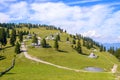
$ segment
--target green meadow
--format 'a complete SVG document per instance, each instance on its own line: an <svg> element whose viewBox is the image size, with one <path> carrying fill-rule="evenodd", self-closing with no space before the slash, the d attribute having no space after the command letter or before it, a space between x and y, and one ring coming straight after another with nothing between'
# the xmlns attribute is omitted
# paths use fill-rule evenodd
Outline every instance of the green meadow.
<svg viewBox="0 0 120 80"><path fill-rule="evenodd" d="M86 67L92 66L104 69L104 72L77 72L61 69L57 68L53 66L40 63L30 60L25 58L23 53L16 55L16 63L14 68L10 71L4 75L0 77L0 80L115 80L116 75L111 73L110 72L114 64L118 64L118 67L117 72L119 72L120 70L120 64L118 60L112 55L111 55L107 52L99 52L99 50L100 49L96 48L98 50L94 52L93 49L90 49L90 50L82 46L82 49L85 54L86 52L86 55L82 55L80 54L75 50L70 46L72 46L71 41L72 43L72 38L66 33L60 33L61 41L59 41L59 51L56 51L54 48L54 40L47 40L47 43L52 47L48 48L44 48L40 47L36 48L35 47L31 47L31 39L25 42L27 46L28 52L30 55L39 59L62 66L69 67L69 68L82 70ZM15 54L14 51L14 47L10 47L10 45L7 45L3 53L3 50L0 51L0 55L5 57L3 58L5 59L0 60L0 72L4 70L10 66L12 62L12 60ZM51 34L55 34L60 32L57 30L46 30L45 28L41 28L35 29L37 28L34 28L30 29L31 34L32 32L36 33L38 37L44 38L50 35ZM98 59L88 58L88 57L91 52L93 52L100 57L96 58ZM69 37L70 41L71 42L66 42L66 38ZM28 30L27 28L23 28L21 29L16 29L19 30ZM82 43L82 40L81 41Z"/></svg>

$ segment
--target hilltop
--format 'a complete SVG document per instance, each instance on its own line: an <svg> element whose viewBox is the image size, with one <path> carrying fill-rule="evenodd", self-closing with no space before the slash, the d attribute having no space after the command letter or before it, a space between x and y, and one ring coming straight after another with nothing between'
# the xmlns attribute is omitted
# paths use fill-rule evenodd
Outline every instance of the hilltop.
<svg viewBox="0 0 120 80"><path fill-rule="evenodd" d="M116 64L118 65L117 72L119 72L120 71L120 67L118 59L116 59L116 57L105 51L105 49L103 45L101 45L90 38L86 37L81 36L83 35L78 34L74 35L67 33L67 31L53 26L44 25L40 25L36 24L37 25L29 24L24 24L20 23L22 24L1 24L1 27L9 28L10 30L10 35L14 26L14 29L16 29L17 35L18 37L18 31L29 32L25 34L24 33L23 38L24 44L26 45L28 54L35 58L40 59L47 62L57 65L73 69L86 71L84 72L77 72L61 69L58 68L53 66L40 63L30 60L25 58L23 52L22 52L19 54L15 55L14 49L15 47L14 46L10 46L9 41L10 38L7 38L8 42L6 46L5 45L4 54L2 49L0 53L0 55L5 57L4 59L0 60L0 64L2 64L2 66L0 66L0 71L2 71L8 67L10 66L12 58L16 55L16 65L15 66L12 70L0 78L3 80L10 80L8 79L17 80L71 80L69 79L76 80L111 80L115 79L116 76L110 72L114 64ZM47 47L43 48L41 44L36 46L37 45L32 45L34 36L35 34L37 38L39 37L41 43L44 38L46 41ZM87 67L93 67L100 68L104 70L103 72L88 72L83 69ZM59 47L57 51L55 48L54 49L55 39L58 34L60 36L60 40L58 41ZM96 57L89 57L92 52ZM78 50L78 42L80 43L79 47L80 47ZM19 39L17 36L17 41L19 41Z"/></svg>

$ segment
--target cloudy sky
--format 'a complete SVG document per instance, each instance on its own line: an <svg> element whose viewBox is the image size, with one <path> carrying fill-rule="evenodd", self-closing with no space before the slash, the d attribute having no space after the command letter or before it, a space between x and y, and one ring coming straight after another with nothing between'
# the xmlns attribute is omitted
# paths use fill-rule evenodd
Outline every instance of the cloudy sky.
<svg viewBox="0 0 120 80"><path fill-rule="evenodd" d="M43 24L54 25L58 27L60 27L67 30L70 33L74 33L72 34L78 33L82 34L82 35L91 37L92 38L97 41L104 43L109 42L111 43L116 42L120 42L120 0L0 0L0 21L1 23L8 22L12 22L17 23L21 22L26 23L36 23Z"/></svg>

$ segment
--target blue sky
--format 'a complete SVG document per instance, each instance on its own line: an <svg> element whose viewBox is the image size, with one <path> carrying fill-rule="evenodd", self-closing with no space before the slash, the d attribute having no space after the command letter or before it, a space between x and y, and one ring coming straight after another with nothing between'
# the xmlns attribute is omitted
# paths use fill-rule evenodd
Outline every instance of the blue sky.
<svg viewBox="0 0 120 80"><path fill-rule="evenodd" d="M85 36L88 36L99 42L105 43L109 43L120 42L120 1L118 0L0 0L0 21L1 23L8 22L13 22L17 23L21 22L26 23L36 23L43 24L54 25L58 27L60 27L67 30L70 33L74 34L79 33Z"/></svg>

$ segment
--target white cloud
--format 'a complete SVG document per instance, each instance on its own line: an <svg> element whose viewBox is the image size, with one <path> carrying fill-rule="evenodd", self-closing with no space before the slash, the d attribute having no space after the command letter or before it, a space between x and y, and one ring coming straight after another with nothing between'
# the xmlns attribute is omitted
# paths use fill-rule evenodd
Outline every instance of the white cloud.
<svg viewBox="0 0 120 80"><path fill-rule="evenodd" d="M7 2L13 2L18 0L0 0L0 4L3 4Z"/></svg>
<svg viewBox="0 0 120 80"><path fill-rule="evenodd" d="M31 17L31 18L35 18L37 20L51 22L58 20L63 20L64 18L64 20L70 16L70 13L68 13L72 11L70 11L71 9L69 7L62 3L52 3L48 2L48 3L37 4L37 3L32 4L32 10L36 11L34 12L36 13L32 16Z"/></svg>
<svg viewBox="0 0 120 80"><path fill-rule="evenodd" d="M95 38L100 38L101 37L100 34L99 34L94 30L90 30L90 31L82 33L83 36Z"/></svg>
<svg viewBox="0 0 120 80"><path fill-rule="evenodd" d="M58 26L68 30L69 33L81 33L88 32L84 35L89 35L89 36L94 38L97 39L98 37L102 39L104 39L104 41L107 41L108 36L112 35L112 36L116 33L115 31L117 31L119 24L120 26L119 19L119 11L117 12L112 12L113 8L111 8L107 5L96 5L87 7L69 6L63 3L53 3L47 2L49 3L44 3L40 4L36 3L32 4L32 10L35 11L34 15L31 16L31 20L36 20L41 22L50 24ZM112 31L113 29L114 31ZM114 34L112 34L113 32Z"/></svg>
<svg viewBox="0 0 120 80"><path fill-rule="evenodd" d="M4 23L9 21L10 19L9 20L9 15L3 14L5 13L0 13L0 23Z"/></svg>
<svg viewBox="0 0 120 80"><path fill-rule="evenodd" d="M120 36L116 37L118 38L115 38L115 42L120 42Z"/></svg>
<svg viewBox="0 0 120 80"><path fill-rule="evenodd" d="M60 27L67 30L69 33L73 33L73 34L77 33L81 33L85 35L93 38L99 41L101 41L105 42L110 41L110 42L115 41L115 37L116 39L119 33L120 35L120 22L119 24L120 16L120 11L113 12L114 7L110 7L109 5L96 5L83 7L77 6L72 6L66 5L66 4L61 2L55 3L51 2L43 3L35 3L29 4L26 2L22 1L22 2L11 4L11 5L8 12L4 14L0 14L0 16L4 15L4 18L0 20L1 21L5 22L8 21L14 21L19 20L23 21L23 20L31 22L38 22L38 23L54 25L58 27ZM111 40L109 40L109 37L112 36ZM93 0L91 1L95 1L97 0Z"/></svg>
<svg viewBox="0 0 120 80"><path fill-rule="evenodd" d="M18 2L20 3L13 4L10 6L8 14L11 16L11 20L19 20L26 19L29 15L28 4L25 2Z"/></svg>
<svg viewBox="0 0 120 80"><path fill-rule="evenodd" d="M67 4L72 5L84 3L93 2L100 1L102 0L78 0L80 1L76 1L67 3Z"/></svg>

